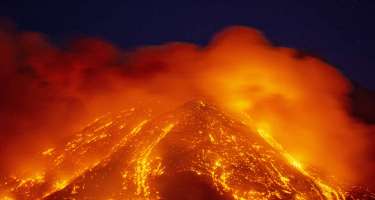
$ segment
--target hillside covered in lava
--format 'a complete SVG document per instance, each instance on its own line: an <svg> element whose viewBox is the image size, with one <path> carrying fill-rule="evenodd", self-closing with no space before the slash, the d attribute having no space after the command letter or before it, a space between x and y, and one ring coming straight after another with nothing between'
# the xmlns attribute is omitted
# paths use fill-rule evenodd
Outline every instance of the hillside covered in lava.
<svg viewBox="0 0 375 200"><path fill-rule="evenodd" d="M187 103L175 110L158 116L151 117L151 112L133 109L118 114L104 117L91 124L75 135L63 148L47 150L44 154L52 161L51 166L54 170L43 179L17 182L7 185L16 199L170 199L215 199L219 200L248 199L345 199L345 192L338 186L334 186L307 171L275 142L269 135L261 130L254 130L243 122L234 120L213 106L201 101L193 101Z"/></svg>

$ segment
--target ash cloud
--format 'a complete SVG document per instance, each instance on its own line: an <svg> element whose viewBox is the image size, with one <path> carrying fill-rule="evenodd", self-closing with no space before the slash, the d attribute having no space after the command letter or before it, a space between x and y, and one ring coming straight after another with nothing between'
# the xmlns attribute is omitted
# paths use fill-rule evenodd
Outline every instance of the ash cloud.
<svg viewBox="0 0 375 200"><path fill-rule="evenodd" d="M40 33L19 31L4 25L0 30L0 116L1 138L2 144L0 161L7 164L2 166L4 173L9 173L10 166L18 166L27 160L38 165L33 156L48 145L55 144L88 121L106 112L114 111L143 102L159 102L157 109L165 110L194 98L208 98L230 112L239 114L246 113L252 118L254 128L265 128L294 155L304 162L321 167L341 178L355 181L364 180L362 175L373 173L373 162L369 156L372 127L351 116L349 96L352 89L350 83L338 70L316 58L307 56L300 57L297 50L273 46L256 30L244 27L231 27L217 34L208 46L201 47L194 44L180 43L170 43L157 46L141 47L132 51L125 51L103 40L96 38L79 38L60 48L49 41L47 36Z"/></svg>

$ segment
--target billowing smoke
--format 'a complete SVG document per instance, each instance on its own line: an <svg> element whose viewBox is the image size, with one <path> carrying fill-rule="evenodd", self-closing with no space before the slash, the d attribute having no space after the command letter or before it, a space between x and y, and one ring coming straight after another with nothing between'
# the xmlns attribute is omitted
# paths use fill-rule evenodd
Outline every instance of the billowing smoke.
<svg viewBox="0 0 375 200"><path fill-rule="evenodd" d="M372 171L368 156L370 127L349 115L350 107L348 96L351 90L351 85L339 71L319 59L307 56L288 48L273 46L256 30L244 27L230 27L218 33L208 45L203 47L194 44L182 43L168 43L164 45L141 47L131 51L124 51L105 41L95 38L80 38L62 46L53 45L44 34L32 32L24 32L4 28L0 30L0 102L1 152L2 173L17 173L14 171L44 167L32 156L48 146L57 144L84 123L106 112L114 112L134 105L149 104L160 110L168 110L191 99L204 98L215 103L241 119L245 116L253 128L265 130L275 137L290 153L307 165L315 166L344 180L357 181Z"/></svg>

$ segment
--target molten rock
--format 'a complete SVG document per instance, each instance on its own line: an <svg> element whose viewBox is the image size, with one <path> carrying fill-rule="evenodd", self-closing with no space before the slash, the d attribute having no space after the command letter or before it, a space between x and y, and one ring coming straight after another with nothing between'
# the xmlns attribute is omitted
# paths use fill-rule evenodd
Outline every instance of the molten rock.
<svg viewBox="0 0 375 200"><path fill-rule="evenodd" d="M74 199L133 199L198 200L295 199L346 199L338 187L334 187L308 172L304 168L263 132L253 130L241 122L235 121L214 107L201 101L192 101L172 112L155 117L147 110L133 110L116 115L111 115L98 120L84 129L62 149L50 149L43 153L51 157L56 174L48 175L50 180L45 179L39 184L20 186L12 191L17 198ZM66 179L61 181L62 172L70 171L75 173L65 173Z"/></svg>

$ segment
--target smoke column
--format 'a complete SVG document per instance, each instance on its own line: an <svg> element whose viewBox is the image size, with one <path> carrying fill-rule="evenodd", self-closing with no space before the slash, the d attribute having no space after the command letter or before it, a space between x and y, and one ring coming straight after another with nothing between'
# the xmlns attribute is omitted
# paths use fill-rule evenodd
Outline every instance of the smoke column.
<svg viewBox="0 0 375 200"><path fill-rule="evenodd" d="M195 98L203 98L208 99L239 118L246 116L254 128L267 130L294 156L307 165L315 166L343 180L351 182L363 181L364 176L373 172L373 165L369 157L369 134L372 128L349 114L351 109L348 95L351 90L350 82L335 68L317 58L304 55L293 49L271 45L258 30L245 27L229 27L215 35L207 46L199 46L194 44L174 42L161 45L140 47L130 51L125 51L103 40L96 38L80 38L61 46L53 45L44 34L32 32L25 32L3 27L0 31L0 90L1 164L1 174L21 173L28 170L43 169L43 164L34 156L48 146L57 145L85 123L107 112L115 112L142 102L163 111Z"/></svg>

